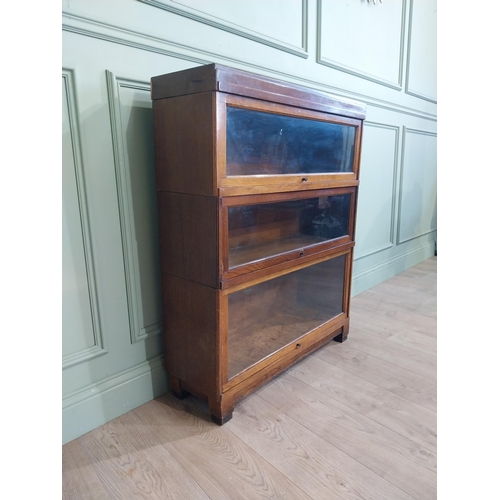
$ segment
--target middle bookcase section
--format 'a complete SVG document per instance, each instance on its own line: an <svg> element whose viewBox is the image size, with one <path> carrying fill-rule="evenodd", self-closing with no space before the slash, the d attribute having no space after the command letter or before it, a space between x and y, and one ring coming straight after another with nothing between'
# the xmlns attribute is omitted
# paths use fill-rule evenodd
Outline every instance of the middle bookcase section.
<svg viewBox="0 0 500 500"><path fill-rule="evenodd" d="M306 258L310 255L352 242L354 229L353 224L354 188L337 188L335 189L308 191L296 193L281 193L223 198L222 225L225 229L226 252L224 252L223 279L230 279L271 266L297 259Z"/></svg>

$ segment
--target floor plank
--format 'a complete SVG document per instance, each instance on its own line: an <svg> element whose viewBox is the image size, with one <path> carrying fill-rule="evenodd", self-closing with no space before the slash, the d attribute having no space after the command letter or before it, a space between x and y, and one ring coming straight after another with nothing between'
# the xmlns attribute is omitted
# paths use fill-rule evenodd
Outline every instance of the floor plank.
<svg viewBox="0 0 500 500"><path fill-rule="evenodd" d="M260 390L257 395L322 438L415 498L436 498L436 457L435 453L402 435L339 402L333 398L295 378L291 373L287 373ZM241 407L245 408L246 402Z"/></svg>
<svg viewBox="0 0 500 500"><path fill-rule="evenodd" d="M252 448L235 436L227 426L220 427L205 419L208 414L199 411L198 402L191 397L182 402L177 401L172 395L168 394L141 407L140 411L134 410L140 417L144 425L154 433L163 445L212 499L292 499L297 498L310 499L309 495L273 467Z"/></svg>
<svg viewBox="0 0 500 500"><path fill-rule="evenodd" d="M358 350L374 356L405 369L422 376L433 380L437 380L437 357L387 340L382 340L358 327L354 327L349 338L349 346Z"/></svg>
<svg viewBox="0 0 500 500"><path fill-rule="evenodd" d="M134 412L130 412L81 437L86 454L91 460L94 469L110 498L117 499L131 498L164 499L174 499L183 498L195 500L205 500L209 498L192 478L144 425Z"/></svg>
<svg viewBox="0 0 500 500"><path fill-rule="evenodd" d="M342 344L332 344L316 353L316 357L378 386L435 412L437 405L437 385L435 380L417 374L399 366L362 351L352 348L349 341Z"/></svg>
<svg viewBox="0 0 500 500"><path fill-rule="evenodd" d="M423 316L417 312L409 311L402 311L396 308L389 312L372 310L372 308L365 308L360 299L356 301L358 297L354 297L351 307L351 328L361 328L373 335L377 335L382 338L386 338L394 332L394 329L406 329L435 338L436 334L437 322L435 317Z"/></svg>
<svg viewBox="0 0 500 500"><path fill-rule="evenodd" d="M63 446L62 453L62 498L67 499L82 500L86 499L107 500L110 498L96 473L93 468L91 462L84 452L82 445L83 439L81 438L72 441Z"/></svg>
<svg viewBox="0 0 500 500"><path fill-rule="evenodd" d="M414 349L434 357L437 357L437 339L433 337L408 329L399 330L388 338L389 341Z"/></svg>
<svg viewBox="0 0 500 500"><path fill-rule="evenodd" d="M291 370L289 374L364 415L382 424L432 451L436 451L436 413L397 395L373 383L321 360L316 356L312 356Z"/></svg>
<svg viewBox="0 0 500 500"><path fill-rule="evenodd" d="M294 481L315 499L328 500L332 498L353 499L388 499L400 500L413 498L406 493L304 426L257 395L253 395L239 405L232 420L228 424L228 428L244 441L277 469Z"/></svg>

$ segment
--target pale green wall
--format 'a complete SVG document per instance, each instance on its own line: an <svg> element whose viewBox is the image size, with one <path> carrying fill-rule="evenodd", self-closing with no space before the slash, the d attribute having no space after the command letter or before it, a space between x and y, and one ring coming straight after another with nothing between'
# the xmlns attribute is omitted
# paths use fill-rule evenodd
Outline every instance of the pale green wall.
<svg viewBox="0 0 500 500"><path fill-rule="evenodd" d="M178 0L67 0L63 2L63 372L63 442L67 442L168 390L162 359L158 253L149 77L212 62L225 64L356 99L368 103L363 147L353 286L355 295L433 255L436 236L436 0L393 0L374 4L365 0Z"/></svg>

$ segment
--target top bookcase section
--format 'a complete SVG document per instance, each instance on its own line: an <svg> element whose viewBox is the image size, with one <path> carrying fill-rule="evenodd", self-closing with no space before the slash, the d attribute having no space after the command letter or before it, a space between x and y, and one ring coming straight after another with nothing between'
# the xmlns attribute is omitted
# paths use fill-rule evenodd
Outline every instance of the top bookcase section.
<svg viewBox="0 0 500 500"><path fill-rule="evenodd" d="M356 186L358 181L361 127L366 111L364 104L295 85L214 64L151 78L154 105L155 137L157 159L167 166L157 179L159 190L182 193L217 196L226 196Z"/></svg>

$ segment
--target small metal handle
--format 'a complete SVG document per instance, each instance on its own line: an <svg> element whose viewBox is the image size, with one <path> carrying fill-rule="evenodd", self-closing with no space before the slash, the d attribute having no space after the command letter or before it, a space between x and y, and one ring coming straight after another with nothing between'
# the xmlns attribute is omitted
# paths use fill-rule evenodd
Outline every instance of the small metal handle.
<svg viewBox="0 0 500 500"><path fill-rule="evenodd" d="M304 250L301 250L299 255L302 257L303 255L304 257Z"/></svg>
<svg viewBox="0 0 500 500"><path fill-rule="evenodd" d="M306 177L304 177L304 179L303 177L301 181L303 182L307 182L308 178Z"/></svg>
<svg viewBox="0 0 500 500"><path fill-rule="evenodd" d="M299 344L298 342L296 345L296 348L300 348L301 346L300 342Z"/></svg>

